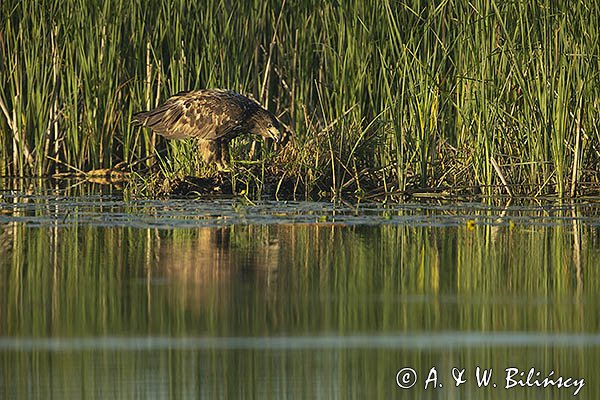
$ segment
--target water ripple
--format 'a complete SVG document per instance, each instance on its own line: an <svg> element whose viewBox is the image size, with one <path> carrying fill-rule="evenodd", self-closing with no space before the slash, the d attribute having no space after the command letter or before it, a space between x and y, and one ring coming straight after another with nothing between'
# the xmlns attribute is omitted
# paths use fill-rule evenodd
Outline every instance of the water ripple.
<svg viewBox="0 0 600 400"><path fill-rule="evenodd" d="M353 205L336 205L331 203L288 201L283 202L267 201L248 203L235 198L206 199L132 200L126 201L116 196L101 196L95 195L74 197L41 195L35 196L16 193L4 193L0 200L0 223L18 223L33 227L45 226L64 227L79 225L170 229L174 228L215 227L242 224L268 225L273 224L369 225L400 225L424 227L442 227L463 226L468 223L491 226L554 226L568 224L574 221L593 226L600 226L600 203L584 202L567 205L562 204L530 206L516 205L503 207L474 203L435 204L427 203L408 203L388 205L377 203Z"/></svg>
<svg viewBox="0 0 600 400"><path fill-rule="evenodd" d="M453 349L501 347L567 347L571 348L596 347L600 345L600 334L557 333L533 332L501 332L497 333L465 332L454 332L398 334L399 335L350 335L346 336L334 335L303 336L249 337L126 337L56 338L18 338L6 337L0 338L0 351L89 351L93 350L114 351L198 350L316 350L339 349L395 349L418 350Z"/></svg>

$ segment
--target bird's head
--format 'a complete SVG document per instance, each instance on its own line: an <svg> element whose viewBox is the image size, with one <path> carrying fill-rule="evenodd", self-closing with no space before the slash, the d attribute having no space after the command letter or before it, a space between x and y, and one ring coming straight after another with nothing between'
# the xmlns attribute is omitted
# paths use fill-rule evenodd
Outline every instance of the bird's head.
<svg viewBox="0 0 600 400"><path fill-rule="evenodd" d="M273 139L276 143L280 141L282 134L281 124L280 123L275 116L274 116L269 112L265 110L259 110L261 111L255 120L255 125L253 134L255 133L267 139Z"/></svg>

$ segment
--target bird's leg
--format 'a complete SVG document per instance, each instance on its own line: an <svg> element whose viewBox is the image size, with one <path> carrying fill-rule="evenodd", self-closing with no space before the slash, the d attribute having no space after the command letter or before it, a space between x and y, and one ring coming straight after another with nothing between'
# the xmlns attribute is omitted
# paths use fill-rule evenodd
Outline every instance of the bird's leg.
<svg viewBox="0 0 600 400"><path fill-rule="evenodd" d="M214 159L217 169L217 171L223 171L227 170L227 165L223 163L222 144L220 141L213 141L215 142L211 142L211 143L213 147L214 155Z"/></svg>
<svg viewBox="0 0 600 400"><path fill-rule="evenodd" d="M208 165L216 160L216 149L214 143L210 141L203 140L199 140L198 145L198 149L204 163Z"/></svg>
<svg viewBox="0 0 600 400"><path fill-rule="evenodd" d="M229 157L228 141L222 141L218 140L216 141L205 141L200 143L204 143L203 149L204 151L203 155L208 166L212 163L216 166L216 170L223 172L229 171Z"/></svg>
<svg viewBox="0 0 600 400"><path fill-rule="evenodd" d="M216 168L217 171L228 171L228 164L223 161L229 159L228 152L226 158L223 151L223 144L219 141L203 140L199 140L199 150L204 162L205 167L211 168ZM210 167L214 164L214 167Z"/></svg>
<svg viewBox="0 0 600 400"><path fill-rule="evenodd" d="M227 140L223 140L218 144L219 148L220 161L221 165L224 167L224 171L229 169L230 156L229 145L229 141Z"/></svg>

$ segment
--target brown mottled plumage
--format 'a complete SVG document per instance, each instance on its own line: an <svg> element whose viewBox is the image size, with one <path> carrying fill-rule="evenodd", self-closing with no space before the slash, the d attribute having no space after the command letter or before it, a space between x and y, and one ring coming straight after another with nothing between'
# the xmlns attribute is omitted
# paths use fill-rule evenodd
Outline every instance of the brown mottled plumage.
<svg viewBox="0 0 600 400"><path fill-rule="evenodd" d="M204 147L209 153L206 162L216 161L218 168L223 168L228 164L229 154L229 141L243 133L253 134L278 141L281 137L281 125L275 116L255 101L247 97L232 91L219 89L207 89L205 90L189 91L177 93L155 109L134 114L132 118L132 123L149 128L168 139L198 138L204 141Z"/></svg>

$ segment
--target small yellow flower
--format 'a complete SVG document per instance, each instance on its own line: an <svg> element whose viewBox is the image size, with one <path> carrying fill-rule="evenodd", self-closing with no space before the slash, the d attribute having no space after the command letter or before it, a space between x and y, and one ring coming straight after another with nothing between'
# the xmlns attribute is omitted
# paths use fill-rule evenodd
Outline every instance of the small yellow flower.
<svg viewBox="0 0 600 400"><path fill-rule="evenodd" d="M468 230L474 230L475 228L475 224L476 224L475 220L470 219L466 221L466 226Z"/></svg>

